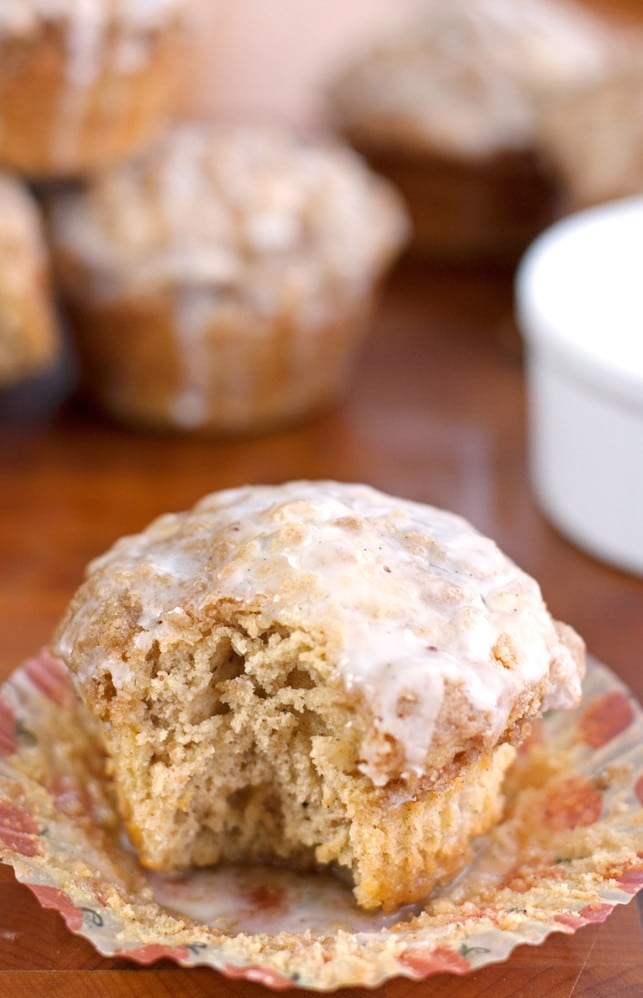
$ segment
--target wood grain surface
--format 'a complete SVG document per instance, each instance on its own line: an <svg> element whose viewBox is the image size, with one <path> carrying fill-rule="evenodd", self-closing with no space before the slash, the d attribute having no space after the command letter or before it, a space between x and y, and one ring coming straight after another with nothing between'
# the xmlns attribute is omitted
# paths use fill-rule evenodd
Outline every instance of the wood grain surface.
<svg viewBox="0 0 643 998"><path fill-rule="evenodd" d="M552 611L582 632L592 652L608 664L643 698L643 582L596 562L565 541L541 516L531 495L526 470L523 370L518 339L512 324L511 278L503 273L450 271L407 267L399 271L385 292L348 399L340 407L305 425L254 439L202 440L140 434L114 427L76 402L56 410L56 383L11 392L0 400L0 678L46 641L88 562L122 534L139 529L160 512L187 507L209 490L251 482L274 482L301 477L365 481L390 492L448 507L467 516L540 581ZM100 958L86 941L70 935L57 914L43 910L7 868L0 867L0 996L180 996L265 995L259 986L225 979L210 970L184 970L164 963L145 970ZM612 998L643 995L643 934L636 902L616 910L604 924L586 927L573 936L556 936L538 948L522 947L506 962L463 978L441 975L421 984L399 979L382 988L388 997L538 995Z"/></svg>

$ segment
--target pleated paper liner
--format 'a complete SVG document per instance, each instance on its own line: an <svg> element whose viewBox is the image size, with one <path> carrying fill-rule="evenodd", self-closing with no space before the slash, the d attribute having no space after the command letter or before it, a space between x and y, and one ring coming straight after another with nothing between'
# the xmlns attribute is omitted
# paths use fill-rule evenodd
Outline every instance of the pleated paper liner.
<svg viewBox="0 0 643 998"><path fill-rule="evenodd" d="M140 867L121 831L95 730L73 693L64 666L45 652L24 663L0 691L0 856L45 906L58 909L71 931L87 937L100 953L147 963L166 956L185 966L207 965L232 978L245 978L278 989L296 986L324 990L353 985L374 986L400 974L418 980L439 972L463 974L505 959L518 944L542 942L552 931L572 933L585 924L604 920L616 904L626 903L643 885L643 713L625 687L608 669L590 660L582 704L576 712L548 715L524 747L509 780L506 814L496 830L477 841L474 859L452 885L434 892L424 904L383 917L357 910L349 888L328 875L299 876L277 868L225 868L192 872L172 878L149 874Z"/></svg>

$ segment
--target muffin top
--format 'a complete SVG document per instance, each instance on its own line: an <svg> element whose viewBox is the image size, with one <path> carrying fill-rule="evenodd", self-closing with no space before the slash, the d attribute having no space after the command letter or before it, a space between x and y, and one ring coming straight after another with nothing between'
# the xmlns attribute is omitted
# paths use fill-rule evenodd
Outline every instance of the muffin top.
<svg viewBox="0 0 643 998"><path fill-rule="evenodd" d="M2 0L0 7L0 29L16 35L28 36L41 28L42 22L84 24L91 26L114 24L131 27L137 30L150 30L163 23L178 10L186 5L191 0Z"/></svg>
<svg viewBox="0 0 643 998"><path fill-rule="evenodd" d="M433 768L437 754L443 764L471 745L482 751L508 738L508 729L544 709L571 707L579 698L584 659L582 640L569 628L552 620L536 582L513 564L495 545L458 516L415 502L391 497L366 486L325 482L294 482L279 486L254 486L213 493L186 513L161 517L140 534L120 540L108 553L93 562L58 631L55 650L85 684L107 670L116 689L136 687L135 660L153 646L208 631L215 620L252 613L263 631L273 626L306 633L317 647L317 667L327 669L327 679L357 701L367 734L362 747L362 769L377 784L393 778L417 778Z"/></svg>
<svg viewBox="0 0 643 998"><path fill-rule="evenodd" d="M538 106L545 97L577 81L600 75L606 65L622 58L627 48L626 37L572 0L426 0L419 20L387 39L341 76L330 93L338 122L355 138L370 145L410 151L433 150L448 155L478 157L501 150L529 147L532 143Z"/></svg>
<svg viewBox="0 0 643 998"><path fill-rule="evenodd" d="M54 208L53 225L56 243L82 272L81 279L97 295L157 293L160 289L192 287L207 289L223 301L242 300L257 312L268 312L304 300L322 303L334 290L369 286L379 275L406 236L406 218L397 196L386 183L373 175L353 152L329 141L306 140L278 128L188 123L177 126L140 158L101 176L82 193L63 196Z"/></svg>

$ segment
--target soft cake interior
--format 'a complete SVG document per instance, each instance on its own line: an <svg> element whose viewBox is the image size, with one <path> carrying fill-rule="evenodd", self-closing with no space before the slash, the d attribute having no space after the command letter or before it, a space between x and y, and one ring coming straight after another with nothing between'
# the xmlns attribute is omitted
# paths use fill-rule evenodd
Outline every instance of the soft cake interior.
<svg viewBox="0 0 643 998"><path fill-rule="evenodd" d="M362 713L333 678L323 643L304 631L262 626L258 615L242 614L203 630L196 641L161 636L139 656L131 652L127 666L131 681L115 685L109 672L97 675L83 693L101 720L124 821L144 866L167 872L229 860L286 861L301 869L330 864L351 872L357 903L366 908L382 907L388 910L423 898L434 885L452 876L467 861L469 840L497 822L502 804L501 783L515 751L507 744L476 759L441 791L412 792L400 781L378 788L358 769L365 725Z"/></svg>

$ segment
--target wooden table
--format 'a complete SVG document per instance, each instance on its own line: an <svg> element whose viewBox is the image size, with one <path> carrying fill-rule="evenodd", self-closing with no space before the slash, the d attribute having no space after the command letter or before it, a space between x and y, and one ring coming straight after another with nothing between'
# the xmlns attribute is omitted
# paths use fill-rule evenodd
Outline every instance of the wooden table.
<svg viewBox="0 0 643 998"><path fill-rule="evenodd" d="M643 698L643 582L603 566L565 542L543 519L532 499L526 475L523 375L518 342L511 324L511 280L506 274L462 273L406 268L396 275L385 295L348 402L308 425L252 440L208 441L130 433L114 427L76 405L45 421L32 393L13 400L13 416L5 402L0 445L0 678L45 641L81 576L85 563L125 532L137 530L161 511L186 508L207 491L248 482L276 482L298 477L364 481L391 492L454 509L470 518L540 581L552 611L582 632L591 650L613 668ZM0 868L0 996L125 996L264 995L260 986L226 980L210 970L184 970L167 963L136 970L122 961L101 959L87 942L68 933L58 915L41 909L28 890L15 882L9 868ZM605 996L643 996L643 934L636 903L617 909L606 923L585 928L573 936L556 935L539 948L520 947L506 964L489 967L464 979L441 974L422 985L401 978L385 986L389 997L418 996Z"/></svg>

